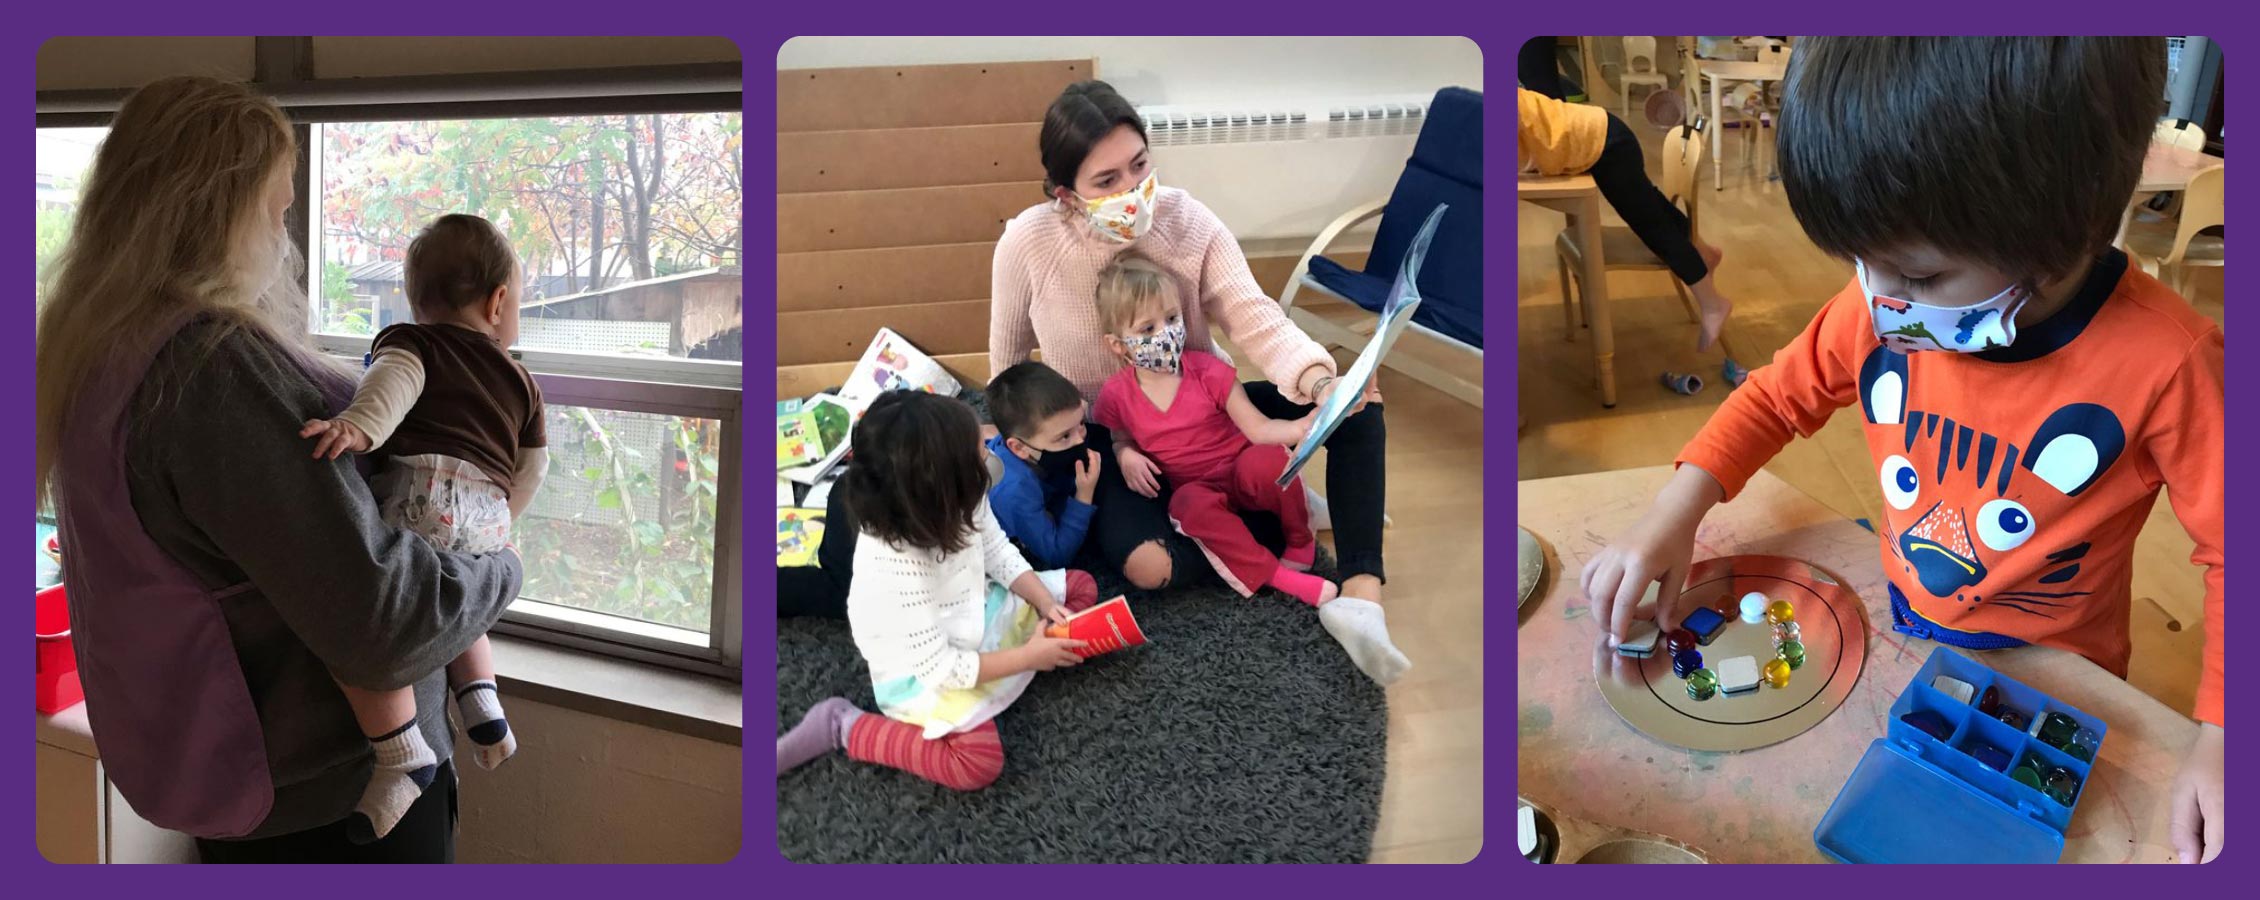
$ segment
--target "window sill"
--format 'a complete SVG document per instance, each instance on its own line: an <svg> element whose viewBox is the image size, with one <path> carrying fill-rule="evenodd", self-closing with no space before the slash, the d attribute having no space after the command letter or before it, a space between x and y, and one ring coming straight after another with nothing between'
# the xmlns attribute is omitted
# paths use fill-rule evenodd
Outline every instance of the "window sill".
<svg viewBox="0 0 2260 900"><path fill-rule="evenodd" d="M515 697L735 746L742 746L743 688L726 681L495 634L491 638L499 680L507 700ZM36 714L36 742L90 758L98 758L83 702L52 715Z"/></svg>
<svg viewBox="0 0 2260 900"><path fill-rule="evenodd" d="M497 634L490 636L499 682L506 702L517 697L595 715L731 745L742 745L743 702L741 685L717 679Z"/></svg>

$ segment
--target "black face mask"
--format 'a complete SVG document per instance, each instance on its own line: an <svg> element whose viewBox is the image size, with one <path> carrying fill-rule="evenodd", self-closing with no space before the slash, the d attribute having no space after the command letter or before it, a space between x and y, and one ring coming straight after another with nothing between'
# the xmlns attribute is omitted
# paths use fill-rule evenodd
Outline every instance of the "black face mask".
<svg viewBox="0 0 2260 900"><path fill-rule="evenodd" d="M1054 451L1038 451L1040 455L1033 464L1044 482L1051 483L1072 481L1076 473L1076 462L1087 460L1082 447L1079 445L1062 450Z"/></svg>

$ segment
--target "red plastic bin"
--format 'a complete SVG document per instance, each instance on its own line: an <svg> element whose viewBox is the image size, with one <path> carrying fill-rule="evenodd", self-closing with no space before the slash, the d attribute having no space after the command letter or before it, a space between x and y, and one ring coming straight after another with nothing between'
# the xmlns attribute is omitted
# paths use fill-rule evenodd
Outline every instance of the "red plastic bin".
<svg viewBox="0 0 2260 900"><path fill-rule="evenodd" d="M35 705L39 713L52 714L82 702L84 697L75 657L66 594L62 584L37 591L35 599L36 675Z"/></svg>

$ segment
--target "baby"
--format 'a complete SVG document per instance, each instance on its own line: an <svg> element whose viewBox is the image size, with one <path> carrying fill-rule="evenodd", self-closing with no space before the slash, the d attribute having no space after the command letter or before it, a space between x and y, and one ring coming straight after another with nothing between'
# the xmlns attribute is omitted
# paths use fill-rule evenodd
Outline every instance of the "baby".
<svg viewBox="0 0 2260 900"><path fill-rule="evenodd" d="M300 436L317 439L315 457L333 459L346 452L378 454L382 465L372 484L385 522L415 532L443 551L495 553L508 547L512 522L529 504L546 469L544 414L541 392L529 373L505 349L518 338L522 276L514 251L493 223L476 216L452 213L433 222L409 245L405 264L406 287L417 322L389 327L375 337L369 370L349 407L333 419L308 421ZM417 714L412 688L372 691L339 683L361 727L374 746L378 764L349 825L354 840L368 843L386 835L434 777L439 762L415 725ZM492 770L517 749L499 701L489 643L483 636L446 667L456 715L474 744L477 764Z"/></svg>

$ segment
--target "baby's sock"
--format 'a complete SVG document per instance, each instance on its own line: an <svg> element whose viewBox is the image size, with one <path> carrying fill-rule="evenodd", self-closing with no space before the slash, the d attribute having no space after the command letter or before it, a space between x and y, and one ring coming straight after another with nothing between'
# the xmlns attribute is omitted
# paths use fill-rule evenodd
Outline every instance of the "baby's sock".
<svg viewBox="0 0 2260 900"><path fill-rule="evenodd" d="M780 774L805 764L833 751L846 747L848 736L854 724L864 713L850 701L841 697L832 697L815 704L795 727L776 740L777 770Z"/></svg>
<svg viewBox="0 0 2260 900"><path fill-rule="evenodd" d="M1394 645L1389 636L1382 607L1376 602L1352 597L1338 597L1319 606L1320 619L1323 626L1345 649L1358 669L1384 687L1396 680L1412 665Z"/></svg>
<svg viewBox="0 0 2260 900"><path fill-rule="evenodd" d="M436 774L438 759L412 720L385 736L371 738L376 757L376 765L365 791L348 821L348 838L358 844L372 843L386 836L431 783Z"/></svg>
<svg viewBox="0 0 2260 900"><path fill-rule="evenodd" d="M1276 570L1268 583L1270 586L1316 607L1321 607L1335 599L1339 589L1333 583L1323 578L1293 569L1283 561Z"/></svg>
<svg viewBox="0 0 2260 900"><path fill-rule="evenodd" d="M458 712L465 731L474 744L474 759L481 768L491 770L513 756L518 742L509 727L499 700L498 685L490 679L465 683L456 689L455 696Z"/></svg>

